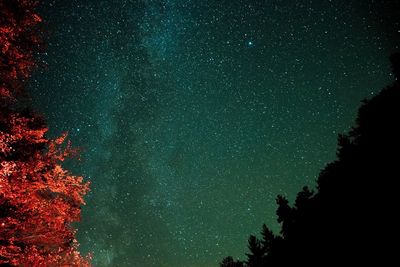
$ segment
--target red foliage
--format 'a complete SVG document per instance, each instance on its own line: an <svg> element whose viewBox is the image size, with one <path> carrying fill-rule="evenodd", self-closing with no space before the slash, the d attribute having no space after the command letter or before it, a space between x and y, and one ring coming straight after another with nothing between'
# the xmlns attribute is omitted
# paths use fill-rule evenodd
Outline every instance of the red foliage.
<svg viewBox="0 0 400 267"><path fill-rule="evenodd" d="M42 118L34 113L21 108L18 97L24 87L24 83L30 75L35 64L34 57L40 43L39 34L35 28L42 19L33 11L37 1L23 0L0 0L0 146L0 265L17 266L90 266L90 257L84 258L78 252L78 244L75 238L76 231L70 224L80 220L81 206L85 203L83 198L89 189L89 184L84 182L82 177L73 175L62 167L62 162L67 158L76 153L69 142L65 142L66 134L54 140L50 140L46 137L47 127Z"/></svg>
<svg viewBox="0 0 400 267"><path fill-rule="evenodd" d="M38 24L41 22L41 18L33 11L38 1L30 0L2 0L0 3L0 50L1 54L0 63L0 74L1 78L0 89L3 98L5 94L12 96L20 91L23 83L20 83L28 78L36 64L35 59L35 54L39 49L41 42L39 31L37 29Z"/></svg>
<svg viewBox="0 0 400 267"><path fill-rule="evenodd" d="M50 142L45 136L47 129L41 122L40 118L34 115L25 117L17 113L1 118L0 123L5 131L0 131L0 205L1 209L0 218L0 263L9 263L16 266L89 266L88 260L82 259L77 250L77 243L74 238L75 230L71 227L71 223L80 220L80 207L84 202L83 197L88 190L88 183L83 183L82 177L72 175L61 167L61 163L74 152L68 144L63 147L65 135Z"/></svg>

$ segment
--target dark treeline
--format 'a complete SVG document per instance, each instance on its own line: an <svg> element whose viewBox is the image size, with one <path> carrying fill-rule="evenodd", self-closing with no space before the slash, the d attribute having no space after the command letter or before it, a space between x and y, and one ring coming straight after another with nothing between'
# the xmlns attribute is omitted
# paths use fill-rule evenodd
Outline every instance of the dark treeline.
<svg viewBox="0 0 400 267"><path fill-rule="evenodd" d="M391 55L392 70L396 80L370 100L364 100L359 110L355 125L348 134L338 136L337 160L328 164L319 175L315 192L306 187L298 194L294 204L289 206L288 200L282 196L277 197L277 215L281 228L279 236L274 234L263 224L261 238L251 235L248 241L248 252L246 262L235 261L232 257L227 257L219 264L222 267L302 266L362 266L369 264L376 266L396 266L398 249L398 210L399 191L398 187L400 156L400 54Z"/></svg>

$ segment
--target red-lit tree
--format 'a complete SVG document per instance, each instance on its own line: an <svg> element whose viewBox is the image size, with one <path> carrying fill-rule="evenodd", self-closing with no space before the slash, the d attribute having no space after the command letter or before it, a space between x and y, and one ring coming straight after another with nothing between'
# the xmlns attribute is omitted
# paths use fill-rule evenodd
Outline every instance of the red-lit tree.
<svg viewBox="0 0 400 267"><path fill-rule="evenodd" d="M0 0L0 7L0 266L90 266L90 259L82 257L78 251L78 244L75 238L76 231L70 224L80 220L81 207L84 203L83 197L88 192L88 183L84 183L82 177L73 175L61 166L63 161L76 153L69 142L65 142L66 134L54 140L50 140L46 137L47 127L42 117L24 107L20 99L23 94L24 85L36 65L35 55L39 48L41 38L37 28L42 19L33 11L38 1L28 0Z"/></svg>

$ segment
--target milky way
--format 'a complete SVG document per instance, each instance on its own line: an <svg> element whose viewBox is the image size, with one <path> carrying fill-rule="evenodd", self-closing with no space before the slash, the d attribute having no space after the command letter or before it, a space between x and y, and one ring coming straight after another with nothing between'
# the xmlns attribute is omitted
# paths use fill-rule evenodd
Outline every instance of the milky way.
<svg viewBox="0 0 400 267"><path fill-rule="evenodd" d="M73 165L74 173L83 174L92 184L78 234L82 252L93 251L95 266L180 267L214 267L226 254L241 257L249 234L258 232L264 221L278 232L275 214L275 197L280 193L292 198L303 185L313 185L319 170L335 156L336 135L350 128L360 100L374 94L391 80L387 57L396 47L399 27L390 16L384 24L377 14L385 8L382 1L264 1L104 0L45 1L41 8L48 37L46 54L41 56L48 66L36 73L30 86L35 103L47 116L53 136L67 130L74 144L82 148L82 161Z"/></svg>

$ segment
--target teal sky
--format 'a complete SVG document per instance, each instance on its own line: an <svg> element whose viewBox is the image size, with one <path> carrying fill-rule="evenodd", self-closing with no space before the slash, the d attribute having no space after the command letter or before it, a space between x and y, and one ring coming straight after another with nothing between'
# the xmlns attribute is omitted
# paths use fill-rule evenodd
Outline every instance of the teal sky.
<svg viewBox="0 0 400 267"><path fill-rule="evenodd" d="M361 100L376 93L393 79L390 73L388 57L397 48L400 26L394 17L384 15L392 1L295 1L273 0L266 1L122 0L72 0L68 1L45 1L41 8L48 34L47 53L42 57L48 67L37 72L30 86L35 104L47 116L52 136L67 130L74 144L82 148L82 160L72 167L74 173L83 174L92 184L78 234L82 252L94 252L94 266L181 267L212 267L226 255L243 258L248 235L259 232L263 222L278 231L275 214L275 197L280 194L293 198L304 185L313 186L319 170L335 157L336 137L351 126Z"/></svg>

